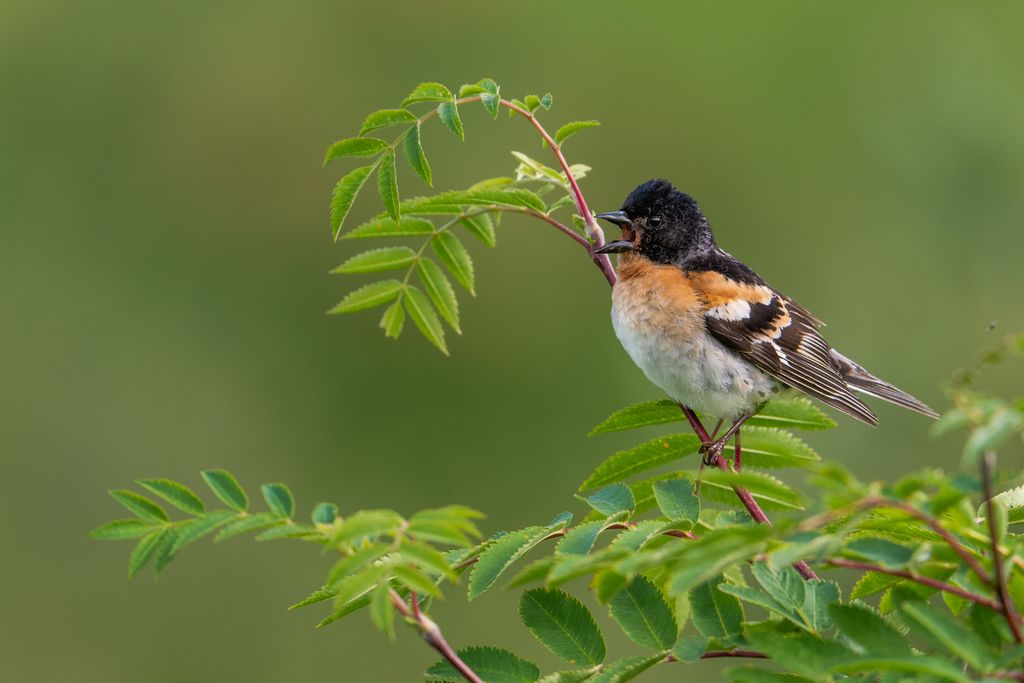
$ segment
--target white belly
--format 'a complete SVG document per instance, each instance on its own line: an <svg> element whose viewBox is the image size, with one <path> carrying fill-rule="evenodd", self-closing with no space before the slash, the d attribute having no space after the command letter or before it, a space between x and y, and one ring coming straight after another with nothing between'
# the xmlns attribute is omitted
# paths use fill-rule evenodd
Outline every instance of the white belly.
<svg viewBox="0 0 1024 683"><path fill-rule="evenodd" d="M613 291L612 321L616 334L629 355L651 381L674 399L706 415L731 420L742 414L751 412L774 391L775 382L704 332L702 314L696 310L674 312L670 306L660 306L650 298L638 297ZM695 334L679 332L694 329L701 331Z"/></svg>

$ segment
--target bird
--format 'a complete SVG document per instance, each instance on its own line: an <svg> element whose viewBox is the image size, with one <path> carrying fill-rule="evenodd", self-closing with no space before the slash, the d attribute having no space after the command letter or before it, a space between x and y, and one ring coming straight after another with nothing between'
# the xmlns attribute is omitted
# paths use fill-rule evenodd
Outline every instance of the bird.
<svg viewBox="0 0 1024 683"><path fill-rule="evenodd" d="M594 249L596 254L618 254L617 278L612 291L612 322L615 333L629 356L651 381L678 403L730 426L721 438L712 437L701 445L705 465L716 465L725 445L734 435L738 449L740 428L771 396L793 388L869 425L877 425L878 418L856 393L881 399L932 418L939 415L920 400L877 377L835 349L820 335L821 319L772 286L748 266L718 246L709 222L695 200L664 179L654 179L641 184L628 195L620 210L595 215L621 228L621 238Z"/></svg>

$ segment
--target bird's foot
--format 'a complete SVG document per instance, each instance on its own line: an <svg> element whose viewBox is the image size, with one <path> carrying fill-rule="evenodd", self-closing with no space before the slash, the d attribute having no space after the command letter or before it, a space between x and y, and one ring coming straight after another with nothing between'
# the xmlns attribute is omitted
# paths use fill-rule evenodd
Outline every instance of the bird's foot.
<svg viewBox="0 0 1024 683"><path fill-rule="evenodd" d="M722 456L722 452L725 445L725 439L718 439L713 441L703 443L698 452L703 456L702 461L705 466L714 467L718 465L719 460Z"/></svg>

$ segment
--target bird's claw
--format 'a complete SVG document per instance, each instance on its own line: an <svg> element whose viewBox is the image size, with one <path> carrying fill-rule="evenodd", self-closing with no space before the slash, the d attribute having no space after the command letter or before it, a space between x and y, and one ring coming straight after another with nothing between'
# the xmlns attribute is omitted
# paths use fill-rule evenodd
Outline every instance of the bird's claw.
<svg viewBox="0 0 1024 683"><path fill-rule="evenodd" d="M715 441L707 442L702 444L698 452L703 455L702 461L705 466L712 467L716 467L721 456L724 445L719 439Z"/></svg>

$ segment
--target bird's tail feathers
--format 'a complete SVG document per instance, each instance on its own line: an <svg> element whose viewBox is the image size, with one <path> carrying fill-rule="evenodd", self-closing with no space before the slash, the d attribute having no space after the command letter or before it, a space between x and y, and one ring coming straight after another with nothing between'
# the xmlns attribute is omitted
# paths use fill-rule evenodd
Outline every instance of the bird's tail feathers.
<svg viewBox="0 0 1024 683"><path fill-rule="evenodd" d="M916 398L891 384L872 375L861 366L832 349L831 355L841 375L851 389L886 401L932 418L939 418L938 413Z"/></svg>

